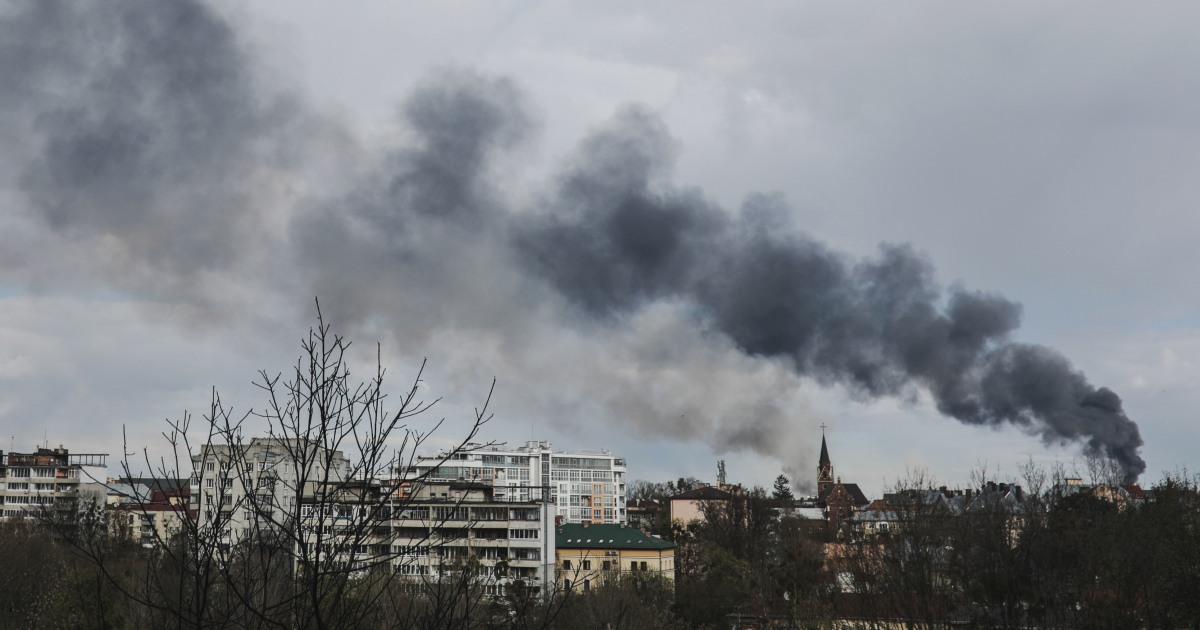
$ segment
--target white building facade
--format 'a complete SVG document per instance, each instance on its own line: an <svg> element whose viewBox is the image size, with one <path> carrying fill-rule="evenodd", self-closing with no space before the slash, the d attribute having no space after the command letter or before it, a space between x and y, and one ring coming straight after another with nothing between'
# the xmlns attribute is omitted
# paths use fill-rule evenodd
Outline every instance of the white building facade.
<svg viewBox="0 0 1200 630"><path fill-rule="evenodd" d="M316 445L272 438L252 438L248 443L236 445L205 444L192 458L193 471L190 481L191 504L199 527L220 527L223 542L234 543L289 520L288 516L298 513L301 498L321 488L345 481L350 476L350 461L339 451L331 453Z"/></svg>
<svg viewBox="0 0 1200 630"><path fill-rule="evenodd" d="M626 462L624 458L605 451L555 451L548 441L531 441L520 447L469 445L462 451L417 457L410 471L401 471L401 477L415 477L428 474L431 481L466 481L484 483L494 487L496 499L522 502L547 500L554 508L554 514L564 522L579 523L626 523L625 499L626 495Z"/></svg>
<svg viewBox="0 0 1200 630"><path fill-rule="evenodd" d="M392 546L379 552L391 554L391 562L397 574L424 580L453 576L471 561L477 564L475 581L488 595L502 596L515 580L538 592L554 578L555 548L553 508L540 501L525 502L495 498L495 487L484 483L452 481L430 482L405 486L402 496L395 496L385 543Z"/></svg>

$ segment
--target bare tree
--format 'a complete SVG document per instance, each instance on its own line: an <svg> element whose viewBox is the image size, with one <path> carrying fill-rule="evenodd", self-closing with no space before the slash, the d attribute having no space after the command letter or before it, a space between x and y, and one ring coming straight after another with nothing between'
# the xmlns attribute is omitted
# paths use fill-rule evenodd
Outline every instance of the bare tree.
<svg viewBox="0 0 1200 630"><path fill-rule="evenodd" d="M422 430L411 423L438 403L420 398L424 363L401 396L390 398L378 346L375 371L366 382L353 381L349 365L349 341L332 331L317 307L317 325L301 340L301 357L286 374L261 371L255 383L267 397L263 407L236 414L214 388L208 411L199 422L187 412L163 433L171 455L153 462L145 448L137 459L128 452L120 465L128 478L135 468L144 468L161 478L189 478L193 501L180 509L177 536L154 535L154 550L147 552L146 570L135 578L106 571L111 561L102 537L78 541L77 551L94 563L120 592L144 612L147 625L182 628L256 628L321 629L403 625L381 621L381 611L395 610L397 593L416 594L435 610L472 609L478 579L453 587L467 572L451 571L434 582L410 579L398 570L410 561L397 552L399 535L391 516L407 507L413 490L428 482L431 471L413 475L415 458L443 421ZM433 468L462 451L487 445L473 444L478 433L488 420L491 392L460 430L455 444ZM138 497L131 509L149 514L149 501ZM439 541L424 539L420 542L436 547ZM411 532L404 532L404 541L412 545Z"/></svg>

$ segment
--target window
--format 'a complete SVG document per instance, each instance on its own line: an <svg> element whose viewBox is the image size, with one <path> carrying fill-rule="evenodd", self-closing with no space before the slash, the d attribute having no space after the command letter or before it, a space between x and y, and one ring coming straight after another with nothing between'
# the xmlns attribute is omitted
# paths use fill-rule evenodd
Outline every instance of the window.
<svg viewBox="0 0 1200 630"><path fill-rule="evenodd" d="M570 579L565 579L564 582L564 590L570 590L571 586L571 583Z"/></svg>
<svg viewBox="0 0 1200 630"><path fill-rule="evenodd" d="M644 561L640 563L640 570L642 571L646 571L648 570L648 566L647 562Z"/></svg>
<svg viewBox="0 0 1200 630"><path fill-rule="evenodd" d="M429 566L406 563L404 564L397 565L396 572L402 575L429 575L430 571Z"/></svg>
<svg viewBox="0 0 1200 630"><path fill-rule="evenodd" d="M583 584L583 591L585 592L589 591L590 585L590 580L588 579L584 579Z"/></svg>
<svg viewBox="0 0 1200 630"><path fill-rule="evenodd" d="M590 570L591 568L591 563L589 560L586 560L582 561L582 569L585 570Z"/></svg>
<svg viewBox="0 0 1200 630"><path fill-rule="evenodd" d="M572 566L572 562L569 560L563 560L562 565L563 570L571 570Z"/></svg>
<svg viewBox="0 0 1200 630"><path fill-rule="evenodd" d="M429 507L416 507L414 508L406 508L399 511L394 518L401 519L418 519L425 520L429 519Z"/></svg>
<svg viewBox="0 0 1200 630"><path fill-rule="evenodd" d="M539 530L535 529L514 529L509 531L509 539L539 539Z"/></svg>
<svg viewBox="0 0 1200 630"><path fill-rule="evenodd" d="M461 506L435 506L433 509L433 518L438 521L447 521L454 520L465 521L469 519L468 508Z"/></svg>
<svg viewBox="0 0 1200 630"><path fill-rule="evenodd" d="M637 566L638 563L635 561L631 561L630 566L630 570L633 571L637 571L638 567Z"/></svg>
<svg viewBox="0 0 1200 630"><path fill-rule="evenodd" d="M606 560L602 562L602 570L607 571L611 570L611 562Z"/></svg>
<svg viewBox="0 0 1200 630"><path fill-rule="evenodd" d="M208 462L206 465L206 469L208 472L212 472L215 470L215 466L214 462Z"/></svg>
<svg viewBox="0 0 1200 630"><path fill-rule="evenodd" d="M511 510L511 520L523 520L534 521L538 520L539 516L538 510L535 508L515 508Z"/></svg>
<svg viewBox="0 0 1200 630"><path fill-rule="evenodd" d="M208 488L213 488L214 486L214 480L211 478L209 478L205 480L205 487Z"/></svg>

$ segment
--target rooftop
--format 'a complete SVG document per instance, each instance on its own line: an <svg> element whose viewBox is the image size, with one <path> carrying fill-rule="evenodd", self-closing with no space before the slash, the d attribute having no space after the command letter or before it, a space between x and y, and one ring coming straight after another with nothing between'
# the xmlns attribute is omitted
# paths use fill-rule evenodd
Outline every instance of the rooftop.
<svg viewBox="0 0 1200 630"><path fill-rule="evenodd" d="M617 524L592 524L564 523L556 527L555 547L566 549L671 549L677 547L673 543L643 533L635 528Z"/></svg>
<svg viewBox="0 0 1200 630"><path fill-rule="evenodd" d="M731 493L713 486L705 486L671 496L669 500L729 500L734 496Z"/></svg>

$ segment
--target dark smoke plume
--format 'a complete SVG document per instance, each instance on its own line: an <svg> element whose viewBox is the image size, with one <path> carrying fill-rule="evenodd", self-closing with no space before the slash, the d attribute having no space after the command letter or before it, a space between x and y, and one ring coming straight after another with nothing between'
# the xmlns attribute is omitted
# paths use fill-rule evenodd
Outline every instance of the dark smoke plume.
<svg viewBox="0 0 1200 630"><path fill-rule="evenodd" d="M1116 461L1131 481L1146 469L1137 449L1143 444L1136 425L1124 414L1119 397L1108 389L1093 387L1062 355L1049 348L1011 342L1007 335L1019 326L1020 306L999 296L953 288L943 297L929 262L904 245L883 245L878 257L854 262L795 230L770 209L751 202L732 220L695 193L659 185L655 176L669 165L671 144L660 124L644 111L628 110L610 127L584 141L578 164L564 177L552 210L524 224L515 239L528 267L548 279L564 295L596 318L613 317L659 299L683 299L694 303L704 324L732 338L747 354L787 358L796 372L824 383L845 385L863 398L914 394L915 387L929 390L941 412L968 424L991 425L1010 423L1038 432L1047 442L1084 440L1087 449Z"/></svg>
<svg viewBox="0 0 1200 630"><path fill-rule="evenodd" d="M254 143L270 133L282 118L258 100L233 28L202 5L184 1L149 7L141 3L117 2L100 6L52 1L20 3L4 23L0 92L5 103L33 123L28 128L40 149L21 170L19 184L49 228L67 237L85 240L108 237L130 256L131 266L168 266L185 273L225 266L238 253L239 233L254 230L253 215L246 211L248 175L262 156L254 154Z"/></svg>
<svg viewBox="0 0 1200 630"><path fill-rule="evenodd" d="M248 302L308 305L315 293L344 319L385 320L407 338L429 329L485 330L506 342L505 357L532 351L544 336L580 321L547 307L555 290L584 314L589 334L666 303L685 305L694 326L728 339L747 356L783 358L797 375L846 387L862 399L930 393L942 413L973 425L1015 424L1052 442L1076 442L1119 463L1130 481L1144 471L1138 427L1125 416L1116 393L1094 386L1054 349L1012 342L1021 307L999 296L937 285L931 264L907 245L884 245L875 257L859 261L834 251L793 227L788 209L772 196L752 196L736 216L708 201L700 191L665 184L677 147L658 118L640 109L626 109L608 126L585 139L538 208L515 211L506 204L493 169L535 126L514 83L461 71L443 72L421 85L400 112L413 144L357 153L350 133L283 90L269 90L233 27L202 2L47 2L13 2L0 17L0 139L6 144L0 178L23 194L22 226L45 251L69 252L78 273L135 295L172 297L243 317ZM661 435L708 433L768 453L786 418L762 393L747 424L724 418L708 429L700 413L670 414L694 425L655 428ZM54 258L2 233L4 271L33 285L32 260L51 265ZM671 422L651 404L640 421Z"/></svg>

